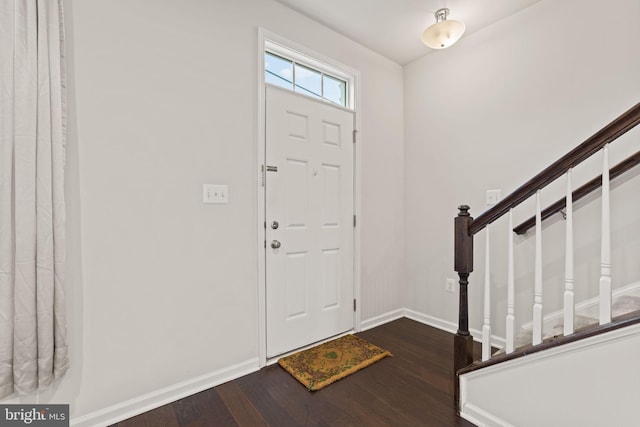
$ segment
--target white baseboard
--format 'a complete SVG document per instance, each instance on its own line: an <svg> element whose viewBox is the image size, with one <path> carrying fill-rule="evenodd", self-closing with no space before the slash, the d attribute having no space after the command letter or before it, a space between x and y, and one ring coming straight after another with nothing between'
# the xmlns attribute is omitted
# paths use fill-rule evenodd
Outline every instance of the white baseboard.
<svg viewBox="0 0 640 427"><path fill-rule="evenodd" d="M479 427L513 427L513 425L478 407L470 403L466 403L463 407L460 413L461 417L471 422Z"/></svg>
<svg viewBox="0 0 640 427"><path fill-rule="evenodd" d="M405 317L442 330L453 334L457 334L458 325L452 322L414 311L409 309L405 309ZM506 343L504 338L495 335L491 335L491 346L498 348L504 348ZM481 342L482 332L476 329L470 328L470 332L473 337L474 341Z"/></svg>
<svg viewBox="0 0 640 427"><path fill-rule="evenodd" d="M455 323L438 318L428 315L409 309L404 309L405 317L418 322L455 334L457 331L458 326Z"/></svg>
<svg viewBox="0 0 640 427"><path fill-rule="evenodd" d="M404 317L405 317L405 309L397 309L399 310L394 310L361 322L361 331L364 331Z"/></svg>
<svg viewBox="0 0 640 427"><path fill-rule="evenodd" d="M259 370L258 358L254 358L244 362L188 380L116 404L94 412L77 417L71 417L70 426L81 427L107 426L140 414L180 399Z"/></svg>
<svg viewBox="0 0 640 427"><path fill-rule="evenodd" d="M258 357L244 362L188 380L164 388L78 417L71 417L70 426L81 427L107 426L194 394L251 373L260 369ZM390 322L405 317L441 330L455 334L457 330L457 324L409 309L401 308L374 317L361 322L361 330L364 331ZM492 335L492 345L499 347L504 346L504 339ZM471 330L472 335L480 337L481 333L476 330Z"/></svg>

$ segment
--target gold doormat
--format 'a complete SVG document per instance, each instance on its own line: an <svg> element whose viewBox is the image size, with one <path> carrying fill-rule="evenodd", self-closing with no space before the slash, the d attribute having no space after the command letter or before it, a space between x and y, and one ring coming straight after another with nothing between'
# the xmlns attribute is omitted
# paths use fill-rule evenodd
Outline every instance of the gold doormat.
<svg viewBox="0 0 640 427"><path fill-rule="evenodd" d="M278 363L288 372L311 391L318 390L361 369L366 367L387 356L391 356L391 353L353 335L347 335L342 337L280 359Z"/></svg>

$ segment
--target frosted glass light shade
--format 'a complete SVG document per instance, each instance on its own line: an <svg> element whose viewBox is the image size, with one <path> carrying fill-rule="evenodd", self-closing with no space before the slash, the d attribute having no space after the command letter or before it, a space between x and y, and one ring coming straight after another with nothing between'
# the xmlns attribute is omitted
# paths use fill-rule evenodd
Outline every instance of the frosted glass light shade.
<svg viewBox="0 0 640 427"><path fill-rule="evenodd" d="M449 47L459 40L464 33L466 28L464 23L456 20L442 20L432 25L423 32L422 37L423 43L429 47L435 49L443 49Z"/></svg>

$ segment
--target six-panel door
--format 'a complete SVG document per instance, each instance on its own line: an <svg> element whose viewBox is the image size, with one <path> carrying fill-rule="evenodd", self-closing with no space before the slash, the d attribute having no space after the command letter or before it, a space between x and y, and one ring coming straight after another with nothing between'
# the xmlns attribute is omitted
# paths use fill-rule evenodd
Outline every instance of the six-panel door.
<svg viewBox="0 0 640 427"><path fill-rule="evenodd" d="M266 278L267 356L272 357L352 329L353 325L353 211L353 112L296 93L266 86L266 164L273 170L266 172Z"/></svg>

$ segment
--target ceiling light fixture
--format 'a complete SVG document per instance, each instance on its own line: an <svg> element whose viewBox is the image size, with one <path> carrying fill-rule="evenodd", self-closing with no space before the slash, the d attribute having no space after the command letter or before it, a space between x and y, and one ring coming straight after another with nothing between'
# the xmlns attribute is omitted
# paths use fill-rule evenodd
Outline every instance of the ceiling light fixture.
<svg viewBox="0 0 640 427"><path fill-rule="evenodd" d="M453 20L446 20L449 13L449 8L441 8L435 12L436 23L427 28L422 35L422 40L425 45L434 49L444 49L449 47L459 40L466 28L464 22Z"/></svg>

